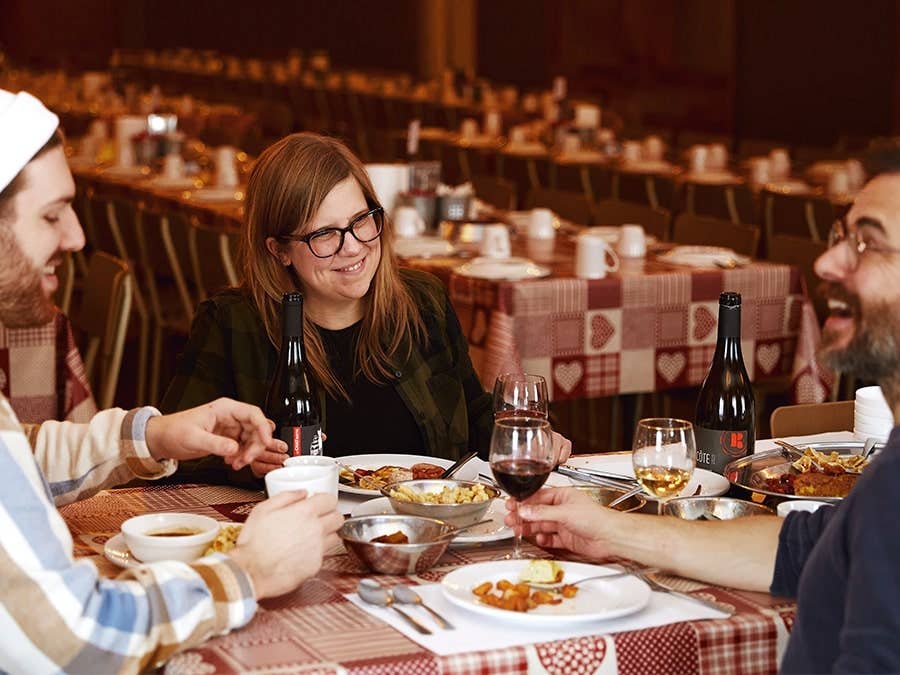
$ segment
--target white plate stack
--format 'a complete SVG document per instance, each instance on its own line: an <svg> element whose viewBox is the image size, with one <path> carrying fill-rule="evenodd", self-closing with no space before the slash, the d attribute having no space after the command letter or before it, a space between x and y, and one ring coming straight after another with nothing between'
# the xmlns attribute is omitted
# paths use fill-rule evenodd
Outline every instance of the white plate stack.
<svg viewBox="0 0 900 675"><path fill-rule="evenodd" d="M876 438L885 443L894 425L893 414L885 399L879 386L862 387L856 391L854 414L854 434L858 439Z"/></svg>

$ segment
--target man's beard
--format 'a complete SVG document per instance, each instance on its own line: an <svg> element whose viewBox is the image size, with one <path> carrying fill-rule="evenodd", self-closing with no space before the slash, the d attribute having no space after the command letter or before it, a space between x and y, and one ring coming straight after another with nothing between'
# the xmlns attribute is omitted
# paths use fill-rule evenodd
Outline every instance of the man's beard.
<svg viewBox="0 0 900 675"><path fill-rule="evenodd" d="M52 300L46 296L42 284L43 270L35 268L21 249L13 233L8 226L0 226L0 249L7 252L0 260L0 323L9 328L24 328L44 325L54 318L56 310Z"/></svg>
<svg viewBox="0 0 900 675"><path fill-rule="evenodd" d="M852 313L855 323L855 332L848 345L840 349L829 349L829 345L837 338L826 331L822 335L821 351L824 364L838 372L854 375L863 380L878 382L900 375L900 348L896 339L900 332L900 313L888 303L867 304L864 308L859 297L837 283L822 284L820 291L826 296L846 302Z"/></svg>

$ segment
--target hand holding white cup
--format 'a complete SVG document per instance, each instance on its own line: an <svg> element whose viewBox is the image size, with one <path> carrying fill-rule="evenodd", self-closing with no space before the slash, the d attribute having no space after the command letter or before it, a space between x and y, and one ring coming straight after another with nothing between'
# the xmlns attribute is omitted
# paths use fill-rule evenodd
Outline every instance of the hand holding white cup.
<svg viewBox="0 0 900 675"><path fill-rule="evenodd" d="M338 490L338 462L333 458L315 455L288 457L285 461L285 466L267 473L265 477L266 489L269 497L291 490L305 490L309 495L322 493L337 496Z"/></svg>
<svg viewBox="0 0 900 675"><path fill-rule="evenodd" d="M617 254L603 237L587 232L577 236L575 263L575 273L578 277L590 279L600 279L605 277L608 272L619 270L619 260Z"/></svg>

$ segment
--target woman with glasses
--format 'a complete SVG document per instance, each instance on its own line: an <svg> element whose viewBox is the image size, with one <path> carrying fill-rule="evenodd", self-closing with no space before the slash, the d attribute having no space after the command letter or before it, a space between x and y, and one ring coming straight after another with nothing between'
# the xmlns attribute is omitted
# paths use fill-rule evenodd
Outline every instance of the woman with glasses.
<svg viewBox="0 0 900 675"><path fill-rule="evenodd" d="M361 162L338 140L304 132L286 137L263 152L252 170L246 194L246 220L241 249L243 283L200 304L187 343L160 408L168 411L181 410L224 395L262 406L274 369L281 336L280 300L286 290L300 290L304 296L304 334L308 359L319 390L327 456L372 452L409 453L454 458L472 448L487 455L493 422L491 397L482 388L469 359L466 340L442 284L429 274L398 267L392 249L393 232ZM281 464L283 457L272 454L251 467L256 478ZM222 479L226 466L203 467L205 480Z"/></svg>

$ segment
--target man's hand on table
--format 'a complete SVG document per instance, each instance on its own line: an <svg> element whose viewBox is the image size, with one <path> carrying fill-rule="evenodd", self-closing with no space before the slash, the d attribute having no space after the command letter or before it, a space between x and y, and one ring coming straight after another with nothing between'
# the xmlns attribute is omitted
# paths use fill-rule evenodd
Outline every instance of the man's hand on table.
<svg viewBox="0 0 900 675"><path fill-rule="evenodd" d="M283 457L286 451L285 443L272 437L273 423L269 421L258 407L225 398L220 398L207 404L168 415L150 417L146 427L146 441L150 453L157 460L168 458L181 460L194 459L212 454L220 456L235 470L239 470L263 455L278 454Z"/></svg>
<svg viewBox="0 0 900 675"><path fill-rule="evenodd" d="M306 491L287 491L259 503L251 512L240 532L236 546L229 554L251 577L257 599L280 596L293 590L306 579L316 574L320 568L324 553L339 543L338 530L345 519L336 510L337 501L333 495L318 494L308 497Z"/></svg>

